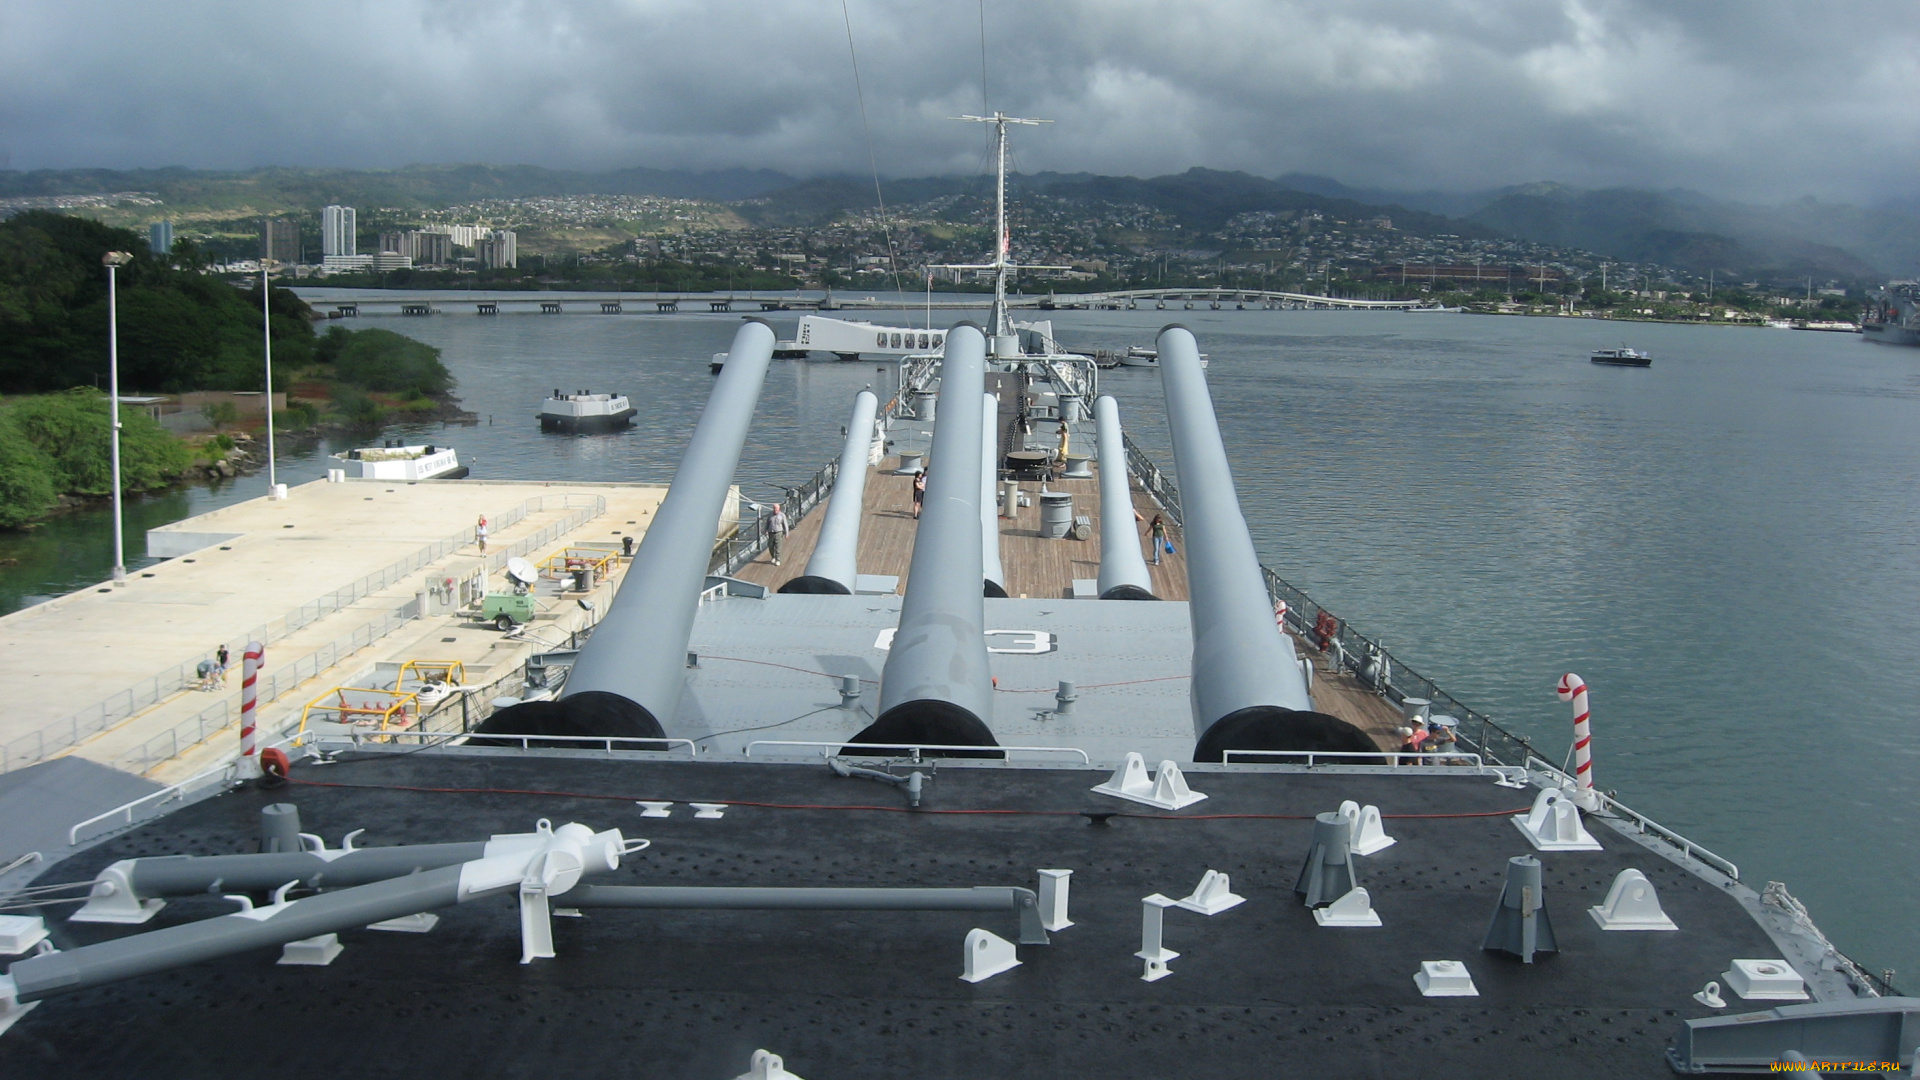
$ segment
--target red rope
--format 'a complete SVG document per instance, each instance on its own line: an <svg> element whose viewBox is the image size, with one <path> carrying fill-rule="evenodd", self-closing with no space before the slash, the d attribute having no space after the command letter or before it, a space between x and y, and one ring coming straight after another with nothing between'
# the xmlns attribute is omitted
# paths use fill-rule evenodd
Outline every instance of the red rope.
<svg viewBox="0 0 1920 1080"><path fill-rule="evenodd" d="M863 811L962 816L1083 816L1089 812L1066 810L980 809L917 809L901 806L853 804L792 804L741 800L703 799L698 801L733 807L825 811ZM468 788L327 782L288 778L287 783L306 786L351 789L401 791L421 793L516 795L638 803L642 800L623 795L529 789ZM1316 815L1256 814L1164 815L1116 812L1110 816L1146 820L1198 821L1207 820L1313 820ZM1508 816L1527 813L1528 807L1515 810L1449 814L1413 814L1381 815L1387 819L1457 819Z"/></svg>

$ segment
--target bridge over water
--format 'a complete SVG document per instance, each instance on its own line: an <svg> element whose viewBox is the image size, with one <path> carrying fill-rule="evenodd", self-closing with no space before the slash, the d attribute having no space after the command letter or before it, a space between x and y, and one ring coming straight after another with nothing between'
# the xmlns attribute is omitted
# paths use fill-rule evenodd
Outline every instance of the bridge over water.
<svg viewBox="0 0 1920 1080"><path fill-rule="evenodd" d="M350 297L337 295L341 290L294 290L331 320L374 314L422 317L457 313L491 316L506 314L567 314L620 315L698 312L714 314L798 311L926 310L986 310L991 299L937 295L930 303L915 299L799 293L653 293L587 292L465 293L456 290L388 291L368 290ZM1039 310L1136 309L1149 305L1164 310L1176 304L1187 310L1204 303L1213 310L1259 308L1337 308L1363 310L1411 310L1432 306L1419 301L1379 301L1281 291L1217 288L1157 288L1094 293L1009 296L1008 307Z"/></svg>

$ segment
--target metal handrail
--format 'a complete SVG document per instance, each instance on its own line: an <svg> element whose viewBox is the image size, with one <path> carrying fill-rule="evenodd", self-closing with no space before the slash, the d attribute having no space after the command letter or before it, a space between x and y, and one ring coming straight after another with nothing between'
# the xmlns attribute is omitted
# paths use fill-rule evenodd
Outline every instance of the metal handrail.
<svg viewBox="0 0 1920 1080"><path fill-rule="evenodd" d="M697 758L699 751L695 741L682 738L657 737L540 735L469 731L457 732L401 731L365 732L357 731L330 733L307 732L293 741L296 746L309 741L316 745L331 743L350 743L357 747L366 741L387 742L410 738L424 742L429 739L439 740L439 745L471 745L471 740L482 739L490 741L517 742L520 749L530 749L532 741L590 744L610 753L618 749L630 752L670 752L677 747L685 747L689 755ZM653 744L648 747L626 746L637 743Z"/></svg>
<svg viewBox="0 0 1920 1080"><path fill-rule="evenodd" d="M1079 756L1082 764L1091 764L1090 756L1082 749L1075 747L1053 746L992 746L941 744L875 743L875 749L896 748L907 751L917 760L923 751L970 751L978 753L1005 752L1019 752L1070 754ZM745 749L745 755L751 757L757 747L789 747L820 748L830 751L840 750L843 754L846 747L859 745L844 739L833 741L774 740L757 740L749 743ZM820 755L824 757L840 756L830 752ZM867 756L859 753L848 756ZM891 754L875 756L900 756Z"/></svg>
<svg viewBox="0 0 1920 1080"><path fill-rule="evenodd" d="M77 846L82 829L124 814L126 826L133 825L133 811L144 804L157 800L164 802L183 795L191 788L202 785L211 778L218 777L223 782L229 779L237 779L238 760L230 760L178 783L161 789L79 822L70 828L68 834L68 846Z"/></svg>
<svg viewBox="0 0 1920 1080"><path fill-rule="evenodd" d="M1346 759L1356 758L1390 760L1390 764L1398 764L1407 758L1419 761L1470 762L1478 775L1491 773L1506 776L1510 774L1524 775L1525 770L1515 766L1488 766L1480 754L1454 751L1426 752L1338 751L1228 749L1223 751L1223 764L1232 764L1235 757L1282 758L1304 758L1309 766L1315 766L1316 758L1343 759L1329 765L1351 764Z"/></svg>
<svg viewBox="0 0 1920 1080"><path fill-rule="evenodd" d="M1680 848L1684 855L1715 867L1736 881L1741 880L1738 865L1622 803L1611 795L1597 789L1591 789L1604 810L1630 820L1644 833L1653 833L1673 846ZM1577 779L1553 764L1536 756L1528 756L1526 764L1527 769L1545 774L1560 788L1567 791L1575 791Z"/></svg>

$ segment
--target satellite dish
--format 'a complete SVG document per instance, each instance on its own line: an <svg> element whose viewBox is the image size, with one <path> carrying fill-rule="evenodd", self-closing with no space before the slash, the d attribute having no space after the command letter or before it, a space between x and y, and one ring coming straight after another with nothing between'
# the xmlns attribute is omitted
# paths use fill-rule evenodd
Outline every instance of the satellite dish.
<svg viewBox="0 0 1920 1080"><path fill-rule="evenodd" d="M522 584L531 586L538 581L538 571L532 563L524 558L515 557L508 560L506 568L506 573L509 578Z"/></svg>

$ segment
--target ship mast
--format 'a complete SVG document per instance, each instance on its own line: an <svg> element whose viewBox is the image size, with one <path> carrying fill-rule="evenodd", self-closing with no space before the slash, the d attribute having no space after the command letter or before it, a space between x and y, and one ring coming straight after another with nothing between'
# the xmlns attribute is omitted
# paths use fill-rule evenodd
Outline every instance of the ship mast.
<svg viewBox="0 0 1920 1080"><path fill-rule="evenodd" d="M997 181L994 255L991 263L950 265L943 268L957 270L991 270L994 274L995 294L989 319L990 351L995 357L1005 357L1005 341L1015 334L1006 306L1006 289L1009 273L1021 267L1010 259L1010 234L1006 218L1007 128L1008 124L1034 126L1053 122L1049 120L1015 117L996 111L990 116L964 115L953 119L994 125L996 137L996 175ZM1064 267L1036 267L1029 269L1068 269Z"/></svg>

